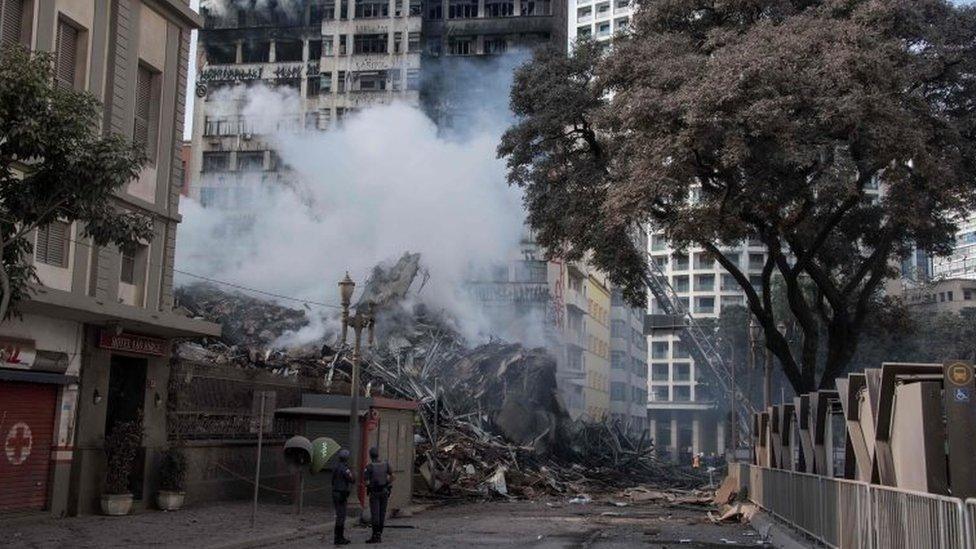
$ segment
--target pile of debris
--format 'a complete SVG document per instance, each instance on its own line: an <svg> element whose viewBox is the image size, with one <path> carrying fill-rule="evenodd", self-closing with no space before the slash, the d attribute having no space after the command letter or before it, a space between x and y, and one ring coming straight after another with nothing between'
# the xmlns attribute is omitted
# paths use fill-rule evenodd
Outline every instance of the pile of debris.
<svg viewBox="0 0 976 549"><path fill-rule="evenodd" d="M428 281L417 254L406 254L397 262L375 268L355 308L376 304L376 344L362 353L362 381L365 394L415 400L419 405L420 436L416 451L417 466L430 492L442 497L532 497L543 494L563 494L579 497L643 483L684 489L704 484L703 476L659 460L646 433L635 438L614 423L586 423L570 419L557 388L556 360L547 350L494 340L471 349L449 316L429 310L413 298ZM273 349L269 346L284 333L304 327L309 321L305 313L235 293L227 293L209 285L195 285L179 290L180 304L192 314L224 324L224 340L182 344L177 351L181 358L272 369L287 375L315 376L327 392L348 393L353 353L348 345L318 342L300 349Z"/></svg>

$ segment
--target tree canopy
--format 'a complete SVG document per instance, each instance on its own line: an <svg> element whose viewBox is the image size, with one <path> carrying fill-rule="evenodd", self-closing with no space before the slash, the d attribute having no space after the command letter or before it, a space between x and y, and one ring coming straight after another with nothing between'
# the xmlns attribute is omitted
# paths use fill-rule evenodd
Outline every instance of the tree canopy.
<svg viewBox="0 0 976 549"><path fill-rule="evenodd" d="M507 158L510 183L523 187L530 221L541 244L555 254L580 257L592 249L594 261L635 305L644 303L645 251L636 249L626 234L633 224L650 223L678 248L702 247L738 281L771 349L797 392L828 385L850 362L865 322L895 261L917 246L936 254L949 251L957 214L973 206L976 171L976 10L940 0L649 0L640 4L631 32L615 39L609 49L583 40L569 58L555 51L541 51L517 72L510 101L518 120L501 139L499 155ZM771 300L773 274L784 279L790 315L803 335L796 352L775 328L782 319ZM727 253L751 237L761 242L768 256L756 285Z"/></svg>
<svg viewBox="0 0 976 549"><path fill-rule="evenodd" d="M17 45L0 52L0 259L0 320L5 319L29 293L31 284L37 280L32 258L34 252L33 233L53 221L81 222L83 236L91 237L95 245L103 246L112 243L125 246L151 237L149 220L143 216L120 208L113 195L137 176L145 161L144 149L121 136L102 132L100 128L102 111L98 102L91 94L58 86L54 82L52 56L39 52L28 52Z"/></svg>

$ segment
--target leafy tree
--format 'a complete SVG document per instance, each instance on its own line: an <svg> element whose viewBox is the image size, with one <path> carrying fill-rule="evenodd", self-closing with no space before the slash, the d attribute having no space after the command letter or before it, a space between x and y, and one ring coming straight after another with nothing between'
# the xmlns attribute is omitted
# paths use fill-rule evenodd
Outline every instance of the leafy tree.
<svg viewBox="0 0 976 549"><path fill-rule="evenodd" d="M37 281L32 259L34 231L54 221L81 222L84 236L91 237L96 245L103 246L112 243L123 246L151 238L149 219L121 210L112 196L137 175L146 159L142 147L118 135L101 133L100 125L102 111L98 102L91 94L61 87L54 83L52 56L46 53L30 52L15 46L0 52L0 259L0 320L5 319L16 309L17 303L28 297L31 284Z"/></svg>
<svg viewBox="0 0 976 549"><path fill-rule="evenodd" d="M940 0L647 0L636 14L632 32L617 39L607 51L584 40L569 59L555 51L542 51L516 73L510 103L519 120L504 134L497 152L508 160L510 183L523 187L530 221L543 247L575 259L593 249L593 259L636 305L644 301L645 258L626 236L633 223L654 223L677 247L702 246L735 278L791 384L798 393L826 386L851 362L866 320L892 264L914 245L945 254L952 239L954 214L972 205L976 172L976 10ZM768 254L758 289L725 252L749 238L759 239ZM795 351L776 327L783 319L772 300L774 274L781 277L799 336Z"/></svg>

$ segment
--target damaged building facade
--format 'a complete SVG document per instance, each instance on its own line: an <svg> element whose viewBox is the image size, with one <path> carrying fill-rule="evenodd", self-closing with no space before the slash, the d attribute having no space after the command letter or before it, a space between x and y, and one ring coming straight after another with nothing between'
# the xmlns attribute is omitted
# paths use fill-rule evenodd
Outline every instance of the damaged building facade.
<svg viewBox="0 0 976 549"><path fill-rule="evenodd" d="M45 511L55 516L92 513L98 508L106 473L105 436L120 422L144 418L138 465L130 479L138 508L144 508L155 494L158 457L166 445L165 424L172 339L220 334L220 327L214 324L174 314L172 279L181 177L178 141L182 137L189 32L202 23L186 1L170 0L112 2L5 0L0 11L3 45L17 44L54 55L56 85L90 93L103 103L103 129L144 145L149 161L139 174L115 195L111 206L138 213L152 220L153 239L128 249L96 246L78 223L54 222L33 232L34 266L39 280L28 300L18 305L22 316L5 321L0 328L0 422L6 450L0 461L0 513Z"/></svg>
<svg viewBox="0 0 976 549"><path fill-rule="evenodd" d="M267 3L256 7L247 2L216 3L221 9L203 9L205 24L199 35L198 68L192 142L190 195L205 205L230 209L248 199L255 185L288 183L290 175L267 139L270 133L316 131L338 127L346 116L367 107L401 101L419 105L421 24L419 0L396 0L377 2L313 0L296 3ZM296 97L294 110L270 121L247 109L249 92L259 84Z"/></svg>
<svg viewBox="0 0 976 549"><path fill-rule="evenodd" d="M507 97L497 78L481 69L492 61L521 59L531 47L549 43L566 46L565 2L558 0L443 0L438 2L415 0L315 0L257 3L247 0L225 1L202 7L205 24L199 34L198 73L194 111L189 195L206 206L230 207L249 198L253 185L288 182L288 171L264 136L272 132L326 130L340 126L344 117L371 106L400 101L422 106L441 127L458 127L466 123L465 113L488 93L492 104L498 103L497 93ZM260 84L296 95L298 108L273 121L260 121L246 115L248 90Z"/></svg>

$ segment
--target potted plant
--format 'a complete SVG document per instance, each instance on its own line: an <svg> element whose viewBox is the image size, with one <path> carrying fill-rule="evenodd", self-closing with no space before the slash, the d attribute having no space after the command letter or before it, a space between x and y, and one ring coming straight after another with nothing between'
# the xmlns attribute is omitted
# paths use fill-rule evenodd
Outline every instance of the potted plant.
<svg viewBox="0 0 976 549"><path fill-rule="evenodd" d="M184 490L187 471L187 460L183 451L178 448L172 447L162 454L159 472L159 491L157 495L157 505L159 509L166 511L174 511L180 509L183 505L185 494Z"/></svg>
<svg viewBox="0 0 976 549"><path fill-rule="evenodd" d="M107 466L105 486L101 499L101 506L104 514L113 516L126 515L131 511L133 496L129 489L130 478L132 470L143 435L140 421L117 422L105 438L105 449L107 460Z"/></svg>

